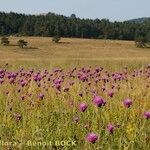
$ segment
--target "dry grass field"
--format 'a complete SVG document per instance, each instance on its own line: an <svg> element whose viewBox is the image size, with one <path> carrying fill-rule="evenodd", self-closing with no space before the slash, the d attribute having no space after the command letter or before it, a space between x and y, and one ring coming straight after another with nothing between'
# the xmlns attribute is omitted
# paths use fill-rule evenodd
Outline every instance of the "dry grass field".
<svg viewBox="0 0 150 150"><path fill-rule="evenodd" d="M141 49L135 47L134 42L130 41L122 41L102 40L84 39L80 39L62 38L60 43L56 44L51 41L51 38L43 37L10 37L10 46L0 46L0 65L2 68L5 63L8 63L10 68L26 67L29 68L33 66L37 68L43 68L41 67L50 68L57 66L65 67L72 66L98 65L102 65L109 68L113 68L112 66L113 64L117 70L120 67L125 66L138 67L149 62L150 58L150 49ZM20 49L16 44L19 39L24 39L29 42L28 48Z"/></svg>

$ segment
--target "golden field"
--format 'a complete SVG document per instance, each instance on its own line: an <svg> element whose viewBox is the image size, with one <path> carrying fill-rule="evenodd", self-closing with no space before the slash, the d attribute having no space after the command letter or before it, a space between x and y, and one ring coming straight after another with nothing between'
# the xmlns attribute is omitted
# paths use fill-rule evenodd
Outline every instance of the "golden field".
<svg viewBox="0 0 150 150"><path fill-rule="evenodd" d="M45 67L46 68L51 68L55 66L67 67L70 66L78 66L93 65L91 66L101 65L105 66L111 69L113 64L118 69L121 65L121 67L127 65L132 67L142 65L149 62L150 58L150 48L144 49L136 48L134 42L130 41L124 41L102 40L86 39L62 38L60 43L56 44L51 41L51 38L43 37L10 37L10 46L0 46L0 64L2 67L5 63L9 63L11 67L16 68L21 66L29 68L33 66L37 68ZM28 43L28 48L20 49L16 44L19 39L25 39Z"/></svg>

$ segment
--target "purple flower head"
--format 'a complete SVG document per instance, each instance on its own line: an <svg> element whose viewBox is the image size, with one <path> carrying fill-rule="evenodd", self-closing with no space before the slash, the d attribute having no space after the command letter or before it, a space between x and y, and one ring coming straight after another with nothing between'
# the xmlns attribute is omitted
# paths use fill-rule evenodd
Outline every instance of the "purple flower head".
<svg viewBox="0 0 150 150"><path fill-rule="evenodd" d="M33 79L36 83L38 81L38 77L36 76L34 76Z"/></svg>
<svg viewBox="0 0 150 150"><path fill-rule="evenodd" d="M101 97L97 96L95 96L93 100L93 102L96 106L100 107L105 105L106 104L106 100L105 102Z"/></svg>
<svg viewBox="0 0 150 150"><path fill-rule="evenodd" d="M128 108L134 103L131 102L133 101L129 99L125 99L123 103L124 103L124 106Z"/></svg>
<svg viewBox="0 0 150 150"><path fill-rule="evenodd" d="M9 82L10 84L14 84L15 83L15 79L14 78L10 78Z"/></svg>
<svg viewBox="0 0 150 150"><path fill-rule="evenodd" d="M94 133L89 133L86 137L87 141L94 144L97 140L98 138L98 136Z"/></svg>
<svg viewBox="0 0 150 150"><path fill-rule="evenodd" d="M15 116L16 121L20 121L22 117L19 113L17 113L13 116Z"/></svg>
<svg viewBox="0 0 150 150"><path fill-rule="evenodd" d="M97 73L100 72L100 68L96 68L95 70Z"/></svg>
<svg viewBox="0 0 150 150"><path fill-rule="evenodd" d="M27 83L27 81L26 80L22 80L24 81L20 81L22 82L20 83L23 88Z"/></svg>
<svg viewBox="0 0 150 150"><path fill-rule="evenodd" d="M148 111L144 113L144 118L149 119L150 119L150 111Z"/></svg>
<svg viewBox="0 0 150 150"><path fill-rule="evenodd" d="M114 126L112 124L108 124L107 129L107 131L111 134L113 134L114 130Z"/></svg>
<svg viewBox="0 0 150 150"><path fill-rule="evenodd" d="M21 100L24 100L25 98L25 96L23 94L21 97Z"/></svg>
<svg viewBox="0 0 150 150"><path fill-rule="evenodd" d="M55 81L54 79L54 84L61 84L62 81L60 79L56 79Z"/></svg>
<svg viewBox="0 0 150 150"><path fill-rule="evenodd" d="M41 93L38 95L40 100L43 100L44 96L44 95L45 94Z"/></svg>
<svg viewBox="0 0 150 150"><path fill-rule="evenodd" d="M81 103L79 107L80 111L84 112L87 108L88 107L86 103Z"/></svg>
<svg viewBox="0 0 150 150"><path fill-rule="evenodd" d="M55 88L59 91L61 91L61 84L55 84Z"/></svg>

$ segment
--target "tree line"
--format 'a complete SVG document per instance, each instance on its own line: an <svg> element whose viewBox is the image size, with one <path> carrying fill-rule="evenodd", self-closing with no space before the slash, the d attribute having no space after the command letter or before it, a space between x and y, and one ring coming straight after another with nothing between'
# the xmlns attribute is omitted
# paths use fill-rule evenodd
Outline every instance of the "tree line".
<svg viewBox="0 0 150 150"><path fill-rule="evenodd" d="M107 19L101 19L103 20L97 19L94 20L90 19L83 19L77 18L75 14L73 14L69 17L52 13L48 13L44 15L28 15L11 12L10 13L0 12L0 35L3 36L7 35L26 36L39 36L52 37L56 36L63 37L86 38L103 39L107 39L128 40L134 40L138 41L139 39L147 42L148 40L150 43L150 20L140 23L133 22L129 21L119 22L112 22Z"/></svg>

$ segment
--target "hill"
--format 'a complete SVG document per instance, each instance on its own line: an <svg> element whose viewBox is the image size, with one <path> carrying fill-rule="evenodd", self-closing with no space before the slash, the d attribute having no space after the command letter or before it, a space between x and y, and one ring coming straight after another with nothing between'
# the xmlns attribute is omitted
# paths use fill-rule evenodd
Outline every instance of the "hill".
<svg viewBox="0 0 150 150"><path fill-rule="evenodd" d="M144 18L140 18L128 20L128 22L139 23L143 23L147 21L150 21L150 17L142 17Z"/></svg>

